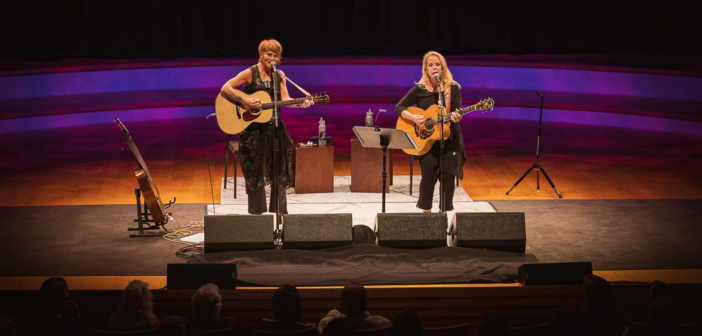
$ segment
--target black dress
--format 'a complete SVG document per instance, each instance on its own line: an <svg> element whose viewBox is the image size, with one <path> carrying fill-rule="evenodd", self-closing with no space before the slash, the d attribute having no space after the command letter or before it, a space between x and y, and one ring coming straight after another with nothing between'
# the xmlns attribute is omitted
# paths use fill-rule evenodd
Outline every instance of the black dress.
<svg viewBox="0 0 702 336"><path fill-rule="evenodd" d="M252 123L239 137L242 170L246 183L246 190L248 197L248 207L249 213L258 214L266 212L265 185L270 185L273 179L274 128L272 119L269 123ZM278 198L281 212L287 213L285 190L294 184L294 176L291 164L291 155L293 147L293 142L282 120L280 118L280 151L278 157L278 173L280 189ZM262 81L259 72L258 65L249 68L252 73L252 82L243 89L247 95L262 90L273 96L273 84ZM271 197L270 211L275 212L275 197ZM278 90L278 100L281 100L280 90ZM280 76L278 82L280 88Z"/></svg>
<svg viewBox="0 0 702 336"><path fill-rule="evenodd" d="M442 183L444 187L445 211L453 210L452 198L455 187L454 181L455 177L463 179L463 165L466 160L462 133L459 124L450 121L450 136L445 142L443 171L447 174L442 174ZM440 150L440 142L436 141L428 153L419 158L422 175L422 181L420 185L420 193L417 207L426 210L432 208L434 187L438 178ZM421 84L416 84L396 106L396 111L399 115L410 106L415 105L420 108L426 110L432 105L438 104L438 92L430 92ZM445 113L461 108L461 96L459 84L454 81L451 85L451 96L450 109Z"/></svg>

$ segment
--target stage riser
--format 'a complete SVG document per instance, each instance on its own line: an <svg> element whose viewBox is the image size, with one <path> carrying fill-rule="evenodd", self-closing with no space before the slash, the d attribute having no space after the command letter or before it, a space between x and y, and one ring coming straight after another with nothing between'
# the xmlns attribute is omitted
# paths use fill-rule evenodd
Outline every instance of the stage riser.
<svg viewBox="0 0 702 336"><path fill-rule="evenodd" d="M477 328L485 314L492 311L502 315L510 326L522 326L553 322L557 313L563 310L578 310L582 301L582 286L488 287L417 287L396 287L368 288L370 300L368 311L384 316L392 320L397 312L406 309L412 309L421 317L425 326L434 327L453 325L467 322L471 324L472 334L477 334ZM255 326L261 318L272 318L271 301L275 288L242 288L235 290L222 290L223 302L222 315L248 320ZM109 315L118 307L122 290L79 290L70 292L70 296L77 304L83 317L95 328L105 324ZM341 288L322 287L318 288L299 288L303 301L303 322L317 323L329 310L338 308ZM645 284L613 285L617 308L627 318L636 321L645 321L646 301L649 286ZM161 319L174 314L185 316L191 312L190 301L195 290L153 290L155 314ZM21 316L38 304L39 291L0 291L0 316ZM690 285L672 285L676 291L683 319L699 318L702 308L697 304L702 298L702 284Z"/></svg>

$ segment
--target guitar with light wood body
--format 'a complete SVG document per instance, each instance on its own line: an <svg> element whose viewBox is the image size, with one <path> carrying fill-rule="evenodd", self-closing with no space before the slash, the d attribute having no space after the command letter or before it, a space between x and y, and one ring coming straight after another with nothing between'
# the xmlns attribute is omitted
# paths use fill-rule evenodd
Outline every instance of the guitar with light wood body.
<svg viewBox="0 0 702 336"><path fill-rule="evenodd" d="M399 116L396 126L396 129L402 130L409 134L417 145L418 149L414 150L410 149L403 149L407 154L420 156L429 152L434 142L440 139L441 132L436 125L441 124L444 128L444 141L450 136L450 126L449 128L450 114L448 110L444 116L443 123L440 123L440 107L437 105L432 105L426 110L416 107L408 107L407 110L411 113L425 116L425 122L423 126L419 126L415 123ZM481 111L485 112L494 108L494 99L488 98L466 108L450 112L456 112L462 115L477 111Z"/></svg>
<svg viewBox="0 0 702 336"><path fill-rule="evenodd" d="M261 108L249 110L239 106L237 103L230 100L222 93L219 94L215 102L216 116L219 126L225 133L233 135L243 132L247 127L253 123L266 123L272 119L274 105L270 96L266 91L258 91L250 95L244 93L238 90L234 89L237 95L244 99L249 98L258 98L261 102ZM300 104L306 100L311 100L316 103L329 102L329 93L317 96L281 101L277 103L279 107L294 105Z"/></svg>

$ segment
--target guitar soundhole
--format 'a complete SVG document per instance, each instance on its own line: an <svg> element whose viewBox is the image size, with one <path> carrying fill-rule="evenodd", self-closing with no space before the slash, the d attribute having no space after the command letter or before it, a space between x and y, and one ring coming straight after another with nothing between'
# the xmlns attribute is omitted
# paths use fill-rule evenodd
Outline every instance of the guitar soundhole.
<svg viewBox="0 0 702 336"><path fill-rule="evenodd" d="M425 140L430 137L434 132L434 130L430 130L424 129L421 130L419 135L420 139Z"/></svg>
<svg viewBox="0 0 702 336"><path fill-rule="evenodd" d="M244 121L251 121L257 119L260 115L260 113L253 114L252 112L247 111L246 110L243 114L243 117ZM253 111L254 113L259 111L261 110L255 110L257 111Z"/></svg>

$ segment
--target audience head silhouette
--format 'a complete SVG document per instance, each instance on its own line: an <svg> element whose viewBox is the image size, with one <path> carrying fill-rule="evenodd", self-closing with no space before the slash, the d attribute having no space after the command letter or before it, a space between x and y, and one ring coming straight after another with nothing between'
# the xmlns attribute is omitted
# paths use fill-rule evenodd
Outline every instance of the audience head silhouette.
<svg viewBox="0 0 702 336"><path fill-rule="evenodd" d="M43 308L47 310L47 311L59 313L65 308L69 301L68 285L64 278L60 277L53 277L45 280L40 289L40 298Z"/></svg>
<svg viewBox="0 0 702 336"><path fill-rule="evenodd" d="M273 297L272 306L273 311L276 322L284 326L291 326L296 324L302 316L302 300L297 287L287 284L278 288L275 292Z"/></svg>
<svg viewBox="0 0 702 336"><path fill-rule="evenodd" d="M327 324L322 333L321 336L356 336L356 330L354 325L350 319L346 317L340 317L334 319Z"/></svg>
<svg viewBox="0 0 702 336"><path fill-rule="evenodd" d="M508 327L504 319L497 314L493 312L488 312L485 316L482 323L479 327L479 331L478 335L483 336L504 336L508 335Z"/></svg>
<svg viewBox="0 0 702 336"><path fill-rule="evenodd" d="M368 302L368 298L366 290L364 286L357 282L350 282L342 289L341 296L341 305L344 309L349 317L362 315L366 310Z"/></svg>
<svg viewBox="0 0 702 336"><path fill-rule="evenodd" d="M396 314L394 322L392 327L391 336L423 336L423 326L422 322L420 318L414 311L410 310L404 310Z"/></svg>
<svg viewBox="0 0 702 336"><path fill-rule="evenodd" d="M191 301L193 313L198 318L208 320L214 320L219 317L222 304L222 299L217 285L213 284L207 284L200 287L193 295Z"/></svg>
<svg viewBox="0 0 702 336"><path fill-rule="evenodd" d="M588 274L583 279L583 293L584 297L583 308L582 322L585 327L599 327L611 325L622 322L615 310L615 300L613 291L609 282L602 278L592 274Z"/></svg>
<svg viewBox="0 0 702 336"><path fill-rule="evenodd" d="M109 328L113 330L126 331L133 331L144 330L152 328L159 322L154 314L152 301L153 295L148 288L148 284L140 280L132 280L122 293L121 301L116 312L110 318Z"/></svg>
<svg viewBox="0 0 702 336"><path fill-rule="evenodd" d="M654 280L649 288L648 299L648 304L650 305L654 299L659 297L663 297L675 302L675 295L674 291L672 287L666 283L658 280Z"/></svg>

